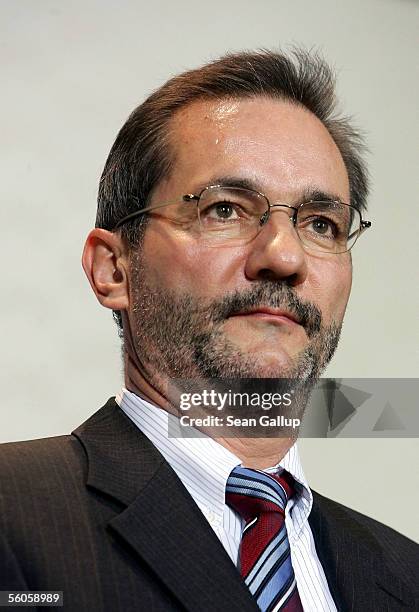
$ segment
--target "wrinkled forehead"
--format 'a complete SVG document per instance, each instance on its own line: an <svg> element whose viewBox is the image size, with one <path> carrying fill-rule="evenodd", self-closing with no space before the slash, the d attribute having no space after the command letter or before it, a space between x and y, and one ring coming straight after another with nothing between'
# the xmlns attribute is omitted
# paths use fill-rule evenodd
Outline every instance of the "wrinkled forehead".
<svg viewBox="0 0 419 612"><path fill-rule="evenodd" d="M243 99L204 100L195 101L178 111L170 122L169 136L173 159L171 179L174 184L177 177L190 182L198 181L202 184L213 176L236 175L251 178L264 191L282 191L284 196L288 193L309 187L325 188L334 193L340 193L343 200L349 201L349 185L347 171L338 147L322 122L312 113L300 105L279 99L254 97Z"/></svg>

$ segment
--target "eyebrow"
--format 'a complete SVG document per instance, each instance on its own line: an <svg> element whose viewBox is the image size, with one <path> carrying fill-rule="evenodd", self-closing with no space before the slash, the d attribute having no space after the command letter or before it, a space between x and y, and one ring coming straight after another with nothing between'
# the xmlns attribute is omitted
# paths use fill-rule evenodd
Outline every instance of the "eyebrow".
<svg viewBox="0 0 419 612"><path fill-rule="evenodd" d="M234 187L252 190L266 195L257 182L249 178L228 175L226 176L217 176L202 184L197 186L196 192L200 192L207 187L211 185L219 185L225 187ZM343 202L341 197L334 193L323 190L313 186L305 188L300 196L293 202L287 202L291 205L311 201L334 201ZM267 198L273 203L270 198Z"/></svg>
<svg viewBox="0 0 419 612"><path fill-rule="evenodd" d="M197 191L201 191L207 187L211 185L219 185L225 187L234 187L253 190L259 192L260 192L259 187L256 182L251 179L242 177L232 176L226 175L228 176L219 176L211 178L210 180L197 186Z"/></svg>
<svg viewBox="0 0 419 612"><path fill-rule="evenodd" d="M308 201L332 201L343 202L342 198L334 193L324 191L320 189L313 188L309 188L304 190L303 195L303 201L307 202Z"/></svg>

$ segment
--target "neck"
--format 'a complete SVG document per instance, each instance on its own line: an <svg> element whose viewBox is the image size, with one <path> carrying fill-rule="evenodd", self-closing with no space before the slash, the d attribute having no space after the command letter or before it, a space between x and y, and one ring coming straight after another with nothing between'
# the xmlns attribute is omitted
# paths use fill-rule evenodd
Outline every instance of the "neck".
<svg viewBox="0 0 419 612"><path fill-rule="evenodd" d="M250 438L232 437L226 438L213 435L213 439L232 453L241 460L243 467L247 467L253 469L264 469L277 464L285 455L293 444L295 440L289 437L267 438ZM151 385L138 369L137 364L132 362L128 354L125 355L125 385L127 389L142 398L167 412L177 414L171 407L171 405L167 398L162 395L157 388ZM206 431L206 432L209 436L211 432Z"/></svg>
<svg viewBox="0 0 419 612"><path fill-rule="evenodd" d="M125 354L125 386L129 391L164 410L173 413L170 402L165 397L159 390L157 387L150 384L145 376L136 368L137 364L132 361L129 354Z"/></svg>
<svg viewBox="0 0 419 612"><path fill-rule="evenodd" d="M212 430L204 432L240 459L243 466L255 469L264 469L277 464L285 455L296 440L290 437L260 438L229 437L218 437ZM154 385L149 382L150 377L147 373L147 369L139 360L132 346L130 335L125 341L125 352L124 356L125 368L125 385L128 390L165 411L178 416L178 412L172 408L171 403L162 390L167 386L167 381L159 380Z"/></svg>
<svg viewBox="0 0 419 612"><path fill-rule="evenodd" d="M226 448L240 459L243 467L262 470L275 465L282 459L294 443L293 438L215 438L217 442Z"/></svg>

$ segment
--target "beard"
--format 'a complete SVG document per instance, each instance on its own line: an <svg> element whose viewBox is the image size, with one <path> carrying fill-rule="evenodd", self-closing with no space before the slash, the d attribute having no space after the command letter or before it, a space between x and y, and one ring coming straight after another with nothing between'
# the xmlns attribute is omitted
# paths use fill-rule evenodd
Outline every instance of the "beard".
<svg viewBox="0 0 419 612"><path fill-rule="evenodd" d="M154 372L172 379L183 378L223 379L286 378L304 380L317 380L331 359L337 347L342 326L335 323L324 325L321 312L315 304L301 299L286 282L266 280L255 283L248 290L231 292L220 298L206 301L191 294L151 286L148 281L146 269L139 255L132 262L131 274L132 282L132 314L131 333L136 357L152 380ZM286 366L281 364L266 366L262 356L245 353L228 338L223 330L223 325L228 318L242 311L261 306L284 309L293 314L304 328L309 341L306 347Z"/></svg>
<svg viewBox="0 0 419 612"><path fill-rule="evenodd" d="M181 293L152 285L148 280L146 267L142 264L141 255L136 255L131 262L131 297L132 303L131 340L136 360L150 384L168 400L174 414L179 415L179 399L181 392L200 392L208 387L223 392L231 388L240 393L257 392L260 397L265 391L293 394L293 403L285 411L282 407L280 414L301 421L312 390L335 352L342 327L335 323L325 325L319 308L314 304L300 298L286 282L268 280L255 283L247 290L228 293L218 299L204 300L185 292ZM223 327L228 318L240 312L260 306L282 309L294 315L304 329L308 339L307 346L285 364L280 361L267 365L263 354L248 354L229 339ZM286 427L257 427L250 430L240 427L233 430L221 430L225 438L237 435L248 437L296 436L297 432ZM247 417L260 416L261 409L247 406L242 413ZM195 409L194 416L205 416L214 412L213 408ZM221 435L218 429L209 433L214 437ZM231 406L224 414L233 414Z"/></svg>

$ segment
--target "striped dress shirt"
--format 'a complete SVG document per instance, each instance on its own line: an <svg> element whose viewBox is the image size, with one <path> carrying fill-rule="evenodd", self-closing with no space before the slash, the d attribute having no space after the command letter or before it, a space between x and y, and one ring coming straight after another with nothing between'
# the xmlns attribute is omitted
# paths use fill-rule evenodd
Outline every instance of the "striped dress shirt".
<svg viewBox="0 0 419 612"><path fill-rule="evenodd" d="M172 467L198 506L209 523L233 562L238 566L240 544L244 520L225 503L225 490L228 477L232 469L241 464L240 459L213 439L200 433L199 437L168 437L168 413L127 390L123 389L116 399L119 406L138 428L144 433ZM296 481L296 494L286 506L285 521L290 544L292 563L304 612L337 612L322 566L318 558L312 533L308 521L313 499L301 466L297 447L295 443L276 466L263 470L268 473L279 473L286 469Z"/></svg>

